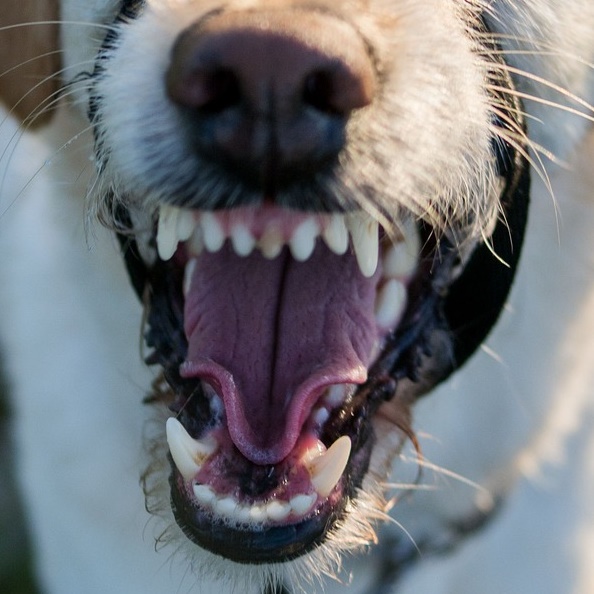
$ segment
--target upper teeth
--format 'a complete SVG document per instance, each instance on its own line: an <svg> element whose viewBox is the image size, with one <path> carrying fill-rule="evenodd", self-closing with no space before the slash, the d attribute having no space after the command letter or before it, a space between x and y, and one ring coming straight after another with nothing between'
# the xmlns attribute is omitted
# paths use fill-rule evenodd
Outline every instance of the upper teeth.
<svg viewBox="0 0 594 594"><path fill-rule="evenodd" d="M317 238L321 236L329 248L338 255L344 254L348 248L349 236L361 271L366 277L371 277L377 269L379 249L377 221L362 213L343 215L338 214L302 216L297 226L285 225L283 229L274 219L257 237L248 225L239 223L227 224L222 215L210 211L199 212L166 205L160 207L157 236L157 248L161 260L169 260L175 252L180 241L189 241L188 246L193 255L198 255L204 247L208 252L216 252L221 249L226 239L230 239L234 250L240 256L248 256L255 247L267 258L272 259L279 255L284 245L288 245L292 255L297 261L304 262L313 254Z"/></svg>
<svg viewBox="0 0 594 594"><path fill-rule="evenodd" d="M350 215L348 218L348 224L351 234L354 249L359 266L364 276L371 277L377 269L379 248L378 227L377 221L369 217L364 217L360 215Z"/></svg>

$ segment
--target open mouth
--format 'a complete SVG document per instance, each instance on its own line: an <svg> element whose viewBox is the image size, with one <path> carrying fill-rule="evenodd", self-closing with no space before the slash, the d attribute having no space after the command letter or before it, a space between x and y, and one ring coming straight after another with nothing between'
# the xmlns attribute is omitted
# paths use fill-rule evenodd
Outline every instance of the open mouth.
<svg viewBox="0 0 594 594"><path fill-rule="evenodd" d="M146 362L160 365L169 388L167 403L173 414L166 423L171 465L171 502L177 522L190 539L213 552L239 562L259 563L287 561L321 544L343 517L348 500L355 497L367 472L376 438L371 420L383 416L386 400L407 413L414 400L444 378L476 348L495 320L511 283L525 218L526 167L513 167L502 192L507 221L496 225L488 248L478 241L464 255L444 236L438 242L432 229L411 219L403 220L389 233L364 212L323 214L295 211L271 205L215 211L198 211L163 205L155 216L150 240L154 258L141 258L137 243L122 235L129 272L148 309L146 343L153 351ZM520 222L512 235L517 239L512 257L507 222L517 217ZM513 263L511 273L490 253L493 248ZM478 282L468 283L467 273L484 269ZM459 322L460 307L467 311ZM492 276L493 266L503 269ZM473 308L482 313L473 319Z"/></svg>
<svg viewBox="0 0 594 594"><path fill-rule="evenodd" d="M167 421L167 437L173 464L172 492L177 519L193 539L219 553L239 561L270 561L297 556L320 541L360 482L367 468L374 436L363 422L383 401L365 396L361 388L369 381L368 371L405 315L410 295L421 290L415 280L421 268L423 239L413 221L403 222L393 240L366 214L311 214L270 206L203 213L164 205L160 210L155 238L159 257L157 267L165 267L176 288L173 298L183 332L175 345L164 350L162 343L167 333L157 335L158 322L151 315L148 343L159 351L175 353L175 363L160 361L180 388L171 407L177 414Z"/></svg>

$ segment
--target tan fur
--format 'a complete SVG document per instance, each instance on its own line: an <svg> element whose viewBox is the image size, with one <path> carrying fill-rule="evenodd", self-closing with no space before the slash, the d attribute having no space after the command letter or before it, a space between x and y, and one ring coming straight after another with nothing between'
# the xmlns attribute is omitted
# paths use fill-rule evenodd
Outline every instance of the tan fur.
<svg viewBox="0 0 594 594"><path fill-rule="evenodd" d="M59 0L4 0L0 13L0 30L2 30L2 50L0 54L0 100L6 104L12 112L32 126L37 126L48 121L52 111L48 106L58 89L59 83L57 75L60 68L59 37L59 27L57 23L59 16Z"/></svg>

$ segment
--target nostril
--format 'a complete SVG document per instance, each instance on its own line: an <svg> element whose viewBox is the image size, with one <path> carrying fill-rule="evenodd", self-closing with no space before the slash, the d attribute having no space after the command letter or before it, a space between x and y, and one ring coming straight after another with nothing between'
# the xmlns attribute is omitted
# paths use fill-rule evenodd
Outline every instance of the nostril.
<svg viewBox="0 0 594 594"><path fill-rule="evenodd" d="M318 70L307 75L304 82L302 99L305 104L314 108L320 112L331 115L344 115L342 110L334 102L335 86L332 73L328 71Z"/></svg>
<svg viewBox="0 0 594 594"><path fill-rule="evenodd" d="M202 105L195 105L200 111L213 114L218 114L230 108L238 105L241 101L241 92L239 80L237 76L232 70L224 68L220 68L204 75L202 80L203 90L203 96Z"/></svg>
<svg viewBox="0 0 594 594"><path fill-rule="evenodd" d="M241 91L239 79L231 69L220 67L218 68L198 68L180 73L172 68L168 73L167 88L169 96L178 104L212 114L217 114L239 104L241 100Z"/></svg>

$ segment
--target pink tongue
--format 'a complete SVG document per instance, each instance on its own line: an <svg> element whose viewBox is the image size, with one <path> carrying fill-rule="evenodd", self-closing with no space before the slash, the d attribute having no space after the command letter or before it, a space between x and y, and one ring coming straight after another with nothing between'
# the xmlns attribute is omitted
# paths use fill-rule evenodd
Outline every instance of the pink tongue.
<svg viewBox="0 0 594 594"><path fill-rule="evenodd" d="M374 319L374 306L378 273L370 279L363 277L352 254L338 257L319 241L313 255L306 263L298 263L290 257L286 249L274 260L266 260L257 250L248 257L238 257L228 245L216 254L205 253L198 258L185 306L185 331L189 344L187 361L182 367L183 376L204 378L223 397L230 437L245 457L257 464L276 464L291 452L316 401L327 386L340 383L361 383L365 381L377 330Z"/></svg>

